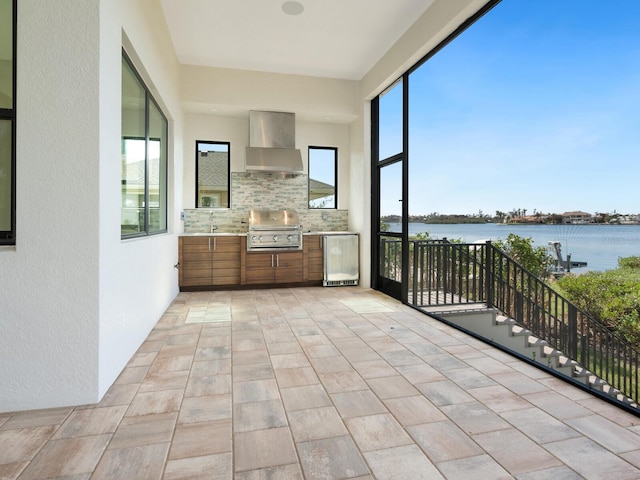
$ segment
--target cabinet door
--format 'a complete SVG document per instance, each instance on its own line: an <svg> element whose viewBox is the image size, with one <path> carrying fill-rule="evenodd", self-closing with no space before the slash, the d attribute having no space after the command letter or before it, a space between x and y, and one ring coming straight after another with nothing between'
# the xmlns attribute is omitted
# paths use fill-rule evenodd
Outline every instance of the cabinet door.
<svg viewBox="0 0 640 480"><path fill-rule="evenodd" d="M304 253L304 281L322 281L324 277L323 266L323 248L322 241L323 237L320 235L310 235L304 237L303 245Z"/></svg>
<svg viewBox="0 0 640 480"><path fill-rule="evenodd" d="M210 237L180 237L179 241L180 251L180 263L179 286L202 286L211 285L212 277L212 253L209 247L210 243Z"/></svg>
<svg viewBox="0 0 640 480"><path fill-rule="evenodd" d="M240 285L240 237L234 236L228 237L213 237L212 244L212 277L211 284L216 286L233 285Z"/></svg>
<svg viewBox="0 0 640 480"><path fill-rule="evenodd" d="M275 283L298 283L303 281L303 252L287 252L276 254L275 271Z"/></svg>
<svg viewBox="0 0 640 480"><path fill-rule="evenodd" d="M264 284L273 283L275 275L275 267L276 263L275 254L269 253L252 252L246 254L246 263L245 267L246 271L246 284Z"/></svg>

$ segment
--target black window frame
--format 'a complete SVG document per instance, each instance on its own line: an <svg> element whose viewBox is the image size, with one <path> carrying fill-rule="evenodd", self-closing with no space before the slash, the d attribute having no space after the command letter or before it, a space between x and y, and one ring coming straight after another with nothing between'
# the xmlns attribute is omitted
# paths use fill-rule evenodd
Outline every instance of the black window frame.
<svg viewBox="0 0 640 480"><path fill-rule="evenodd" d="M150 236L167 233L168 229L168 216L169 206L168 183L169 179L168 162L168 137L169 129L168 120L158 102L156 101L146 83L140 75L134 63L123 47L122 52L122 58L127 64L145 91L145 126L144 139L147 144L145 147L145 161L144 210L144 221L143 230L136 232L124 234L121 233L121 240ZM159 186L161 192L164 187L164 218L164 229L150 230L150 208L151 210L149 179L150 165L150 160L148 155L149 149L148 143L156 138L150 136L150 105L153 104L161 116L164 122L164 136L166 140L164 145L161 145L161 151L164 150L164 160L166 163L164 166L165 174L163 179L159 179ZM121 134L121 145L124 139L139 139L139 137L123 135Z"/></svg>
<svg viewBox="0 0 640 480"><path fill-rule="evenodd" d="M372 200L371 209L371 284L373 289L385 291L386 286L379 280L380 272L380 259L378 244L381 235L379 202L380 198L380 168L403 160L402 187L402 211L401 234L385 232L385 236L396 236L402 240L402 279L400 290L392 291L393 287L385 292L408 304L409 284L409 238L408 234L409 214L409 163L411 159L411 149L409 143L409 110L411 106L409 100L409 87L411 74L439 52L480 18L503 0L488 0L486 4L470 17L463 22L450 34L419 60L393 81L371 100L370 126L371 140L371 196ZM402 152L380 159L380 99L395 86L402 81Z"/></svg>
<svg viewBox="0 0 640 480"><path fill-rule="evenodd" d="M11 168L11 176L10 181L11 185L10 202L10 212L11 218L9 230L0 230L0 245L16 245L16 141L16 95L17 89L16 85L17 43L17 0L12 0L12 6L12 103L11 108L0 108L0 120L10 122L11 130L10 162Z"/></svg>
<svg viewBox="0 0 640 480"><path fill-rule="evenodd" d="M195 155L195 208L224 208L231 209L231 143L228 141L200 140L196 140ZM199 187L198 183L199 173L199 146L202 144L226 145L227 149L227 186L228 198L226 206L213 207L209 206L203 206L199 204Z"/></svg>
<svg viewBox="0 0 640 480"><path fill-rule="evenodd" d="M308 148L308 170L307 193L307 207L311 210L334 210L338 209L338 162L339 156L338 147L330 146L309 145ZM333 151L334 155L334 203L333 207L319 207L311 206L310 194L311 192L310 184L311 178L311 150L322 150Z"/></svg>

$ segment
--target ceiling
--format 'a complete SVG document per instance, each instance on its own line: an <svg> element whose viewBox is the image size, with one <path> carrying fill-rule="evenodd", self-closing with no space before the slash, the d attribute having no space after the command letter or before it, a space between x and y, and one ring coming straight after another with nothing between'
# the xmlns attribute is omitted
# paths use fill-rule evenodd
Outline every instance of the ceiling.
<svg viewBox="0 0 640 480"><path fill-rule="evenodd" d="M382 56L430 6L434 0L300 0L293 2L282 0L160 0L179 62L185 64L261 71L353 80L360 80ZM303 6L303 12L297 15L285 14L282 6L295 9Z"/></svg>

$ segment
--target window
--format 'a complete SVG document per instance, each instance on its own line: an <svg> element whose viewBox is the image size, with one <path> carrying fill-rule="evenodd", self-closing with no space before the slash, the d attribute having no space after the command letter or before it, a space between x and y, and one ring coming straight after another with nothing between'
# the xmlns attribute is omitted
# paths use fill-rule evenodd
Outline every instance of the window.
<svg viewBox="0 0 640 480"><path fill-rule="evenodd" d="M122 168L121 189L122 195L121 218L121 237L128 237L167 232L167 120L123 51L122 68Z"/></svg>
<svg viewBox="0 0 640 480"><path fill-rule="evenodd" d="M15 105L15 56L16 48L15 44L16 36L16 0L0 0L0 244L15 245L15 200L16 196L15 187L15 122L16 118Z"/></svg>
<svg viewBox="0 0 640 480"><path fill-rule="evenodd" d="M196 207L213 208L229 208L230 204L229 199L230 146L229 142L196 141Z"/></svg>
<svg viewBox="0 0 640 480"><path fill-rule="evenodd" d="M337 208L337 148L333 147L309 147L308 154L309 167L308 184L308 202L309 208Z"/></svg>
<svg viewBox="0 0 640 480"><path fill-rule="evenodd" d="M379 213L377 217L380 231L402 234L402 220L404 204L402 200L405 196L403 181L403 171L405 167L406 156L403 133L405 123L404 114L404 97L405 83L401 78L381 94L378 100L378 127L377 131L378 145L378 157L372 166L377 172L378 181L372 185L379 185Z"/></svg>
<svg viewBox="0 0 640 480"><path fill-rule="evenodd" d="M379 134L379 143L378 147L379 151L378 160L383 161L401 155L404 149L403 140L403 128L404 124L403 111L403 81L399 80L383 92L379 97L379 119L380 123Z"/></svg>

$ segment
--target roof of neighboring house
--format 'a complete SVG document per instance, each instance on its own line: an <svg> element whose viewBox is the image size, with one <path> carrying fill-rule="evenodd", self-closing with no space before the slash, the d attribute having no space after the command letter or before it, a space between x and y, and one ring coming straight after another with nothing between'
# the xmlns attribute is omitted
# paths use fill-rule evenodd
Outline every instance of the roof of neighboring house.
<svg viewBox="0 0 640 480"><path fill-rule="evenodd" d="M562 216L589 216L590 218L591 214L590 213L581 211L569 211L571 212L566 212L562 213Z"/></svg>
<svg viewBox="0 0 640 480"><path fill-rule="evenodd" d="M219 152L211 151L209 152L200 152L198 156L198 184L201 186L219 186L226 187L228 184L228 152Z"/></svg>
<svg viewBox="0 0 640 480"><path fill-rule="evenodd" d="M320 181L309 178L309 200L313 200L325 197L330 195L335 194L335 187Z"/></svg>
<svg viewBox="0 0 640 480"><path fill-rule="evenodd" d="M136 162L126 163L123 164L123 179L126 179L127 185L144 185L145 181L145 162L141 160ZM151 185L158 185L160 176L159 173L159 162L150 162L151 168L151 172L149 181Z"/></svg>

